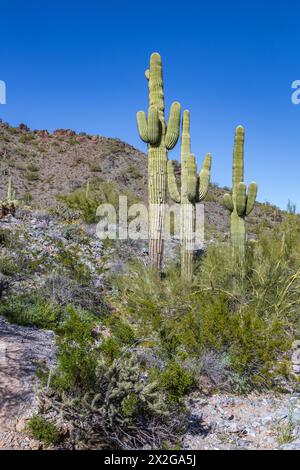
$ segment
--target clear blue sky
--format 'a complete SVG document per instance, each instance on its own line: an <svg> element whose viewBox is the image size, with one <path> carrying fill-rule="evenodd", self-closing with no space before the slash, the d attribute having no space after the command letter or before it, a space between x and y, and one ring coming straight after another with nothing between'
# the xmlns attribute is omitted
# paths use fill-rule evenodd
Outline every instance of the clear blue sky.
<svg viewBox="0 0 300 470"><path fill-rule="evenodd" d="M144 74L151 52L159 51L163 58L166 104L178 99L191 113L193 151L200 161L206 151L213 152L213 180L223 185L231 185L232 146L235 126L241 124L246 128L245 167L245 181L258 180L260 201L268 200L284 208L289 198L300 206L300 107L291 104L291 83L300 77L299 47L300 41L300 5L291 1L209 1L172 0L132 1L128 0L40 1L7 0L1 2L0 55L0 79L7 83L7 105L0 105L0 116L14 125L24 121L32 128L66 128L120 138L146 151L136 132L135 111L147 108L147 84ZM179 146L171 154L171 158L179 156Z"/></svg>

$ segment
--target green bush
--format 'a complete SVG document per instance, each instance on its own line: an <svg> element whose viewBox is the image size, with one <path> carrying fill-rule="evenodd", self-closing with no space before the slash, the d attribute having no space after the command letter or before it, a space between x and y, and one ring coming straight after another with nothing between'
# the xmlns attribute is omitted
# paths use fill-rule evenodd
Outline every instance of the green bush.
<svg viewBox="0 0 300 470"><path fill-rule="evenodd" d="M27 171L25 175L26 179L29 181L37 181L39 180L39 176L38 172Z"/></svg>
<svg viewBox="0 0 300 470"><path fill-rule="evenodd" d="M32 295L23 295L11 297L4 301L0 305L0 314L4 316L12 323L27 326L34 326L47 329L54 329L57 327L62 316L61 308L56 303L50 303L46 300L37 294L33 293Z"/></svg>
<svg viewBox="0 0 300 470"><path fill-rule="evenodd" d="M97 352L94 348L93 330L95 326L96 322L94 317L81 309L70 306L66 308L64 319L57 329L59 335L58 342L58 353L57 357L58 365L58 370L53 379L53 383L57 389L74 391L79 389L83 392L88 391L95 383L95 378L97 362Z"/></svg>
<svg viewBox="0 0 300 470"><path fill-rule="evenodd" d="M19 269L19 266L16 260L10 255L9 251L5 248L4 250L3 248L0 254L0 272L5 275L10 276L11 276L17 273ZM5 243L5 240L2 241ZM8 239L6 239L7 243Z"/></svg>
<svg viewBox="0 0 300 470"><path fill-rule="evenodd" d="M60 439L60 435L58 430L54 423L47 421L44 417L39 415L34 415L28 422L27 426L27 430L33 438L40 441L44 443L48 446L52 444L57 444Z"/></svg>
<svg viewBox="0 0 300 470"><path fill-rule="evenodd" d="M19 143L23 144L32 143L32 142L35 138L34 135L30 134L26 134L22 135L19 139Z"/></svg>
<svg viewBox="0 0 300 470"><path fill-rule="evenodd" d="M38 164L37 166L34 162L30 162L27 166L28 173L29 172L38 172L39 170Z"/></svg>
<svg viewBox="0 0 300 470"><path fill-rule="evenodd" d="M58 199L64 202L72 210L81 212L84 221L88 223L94 223L98 221L96 214L97 209L100 204L107 203L113 205L118 214L119 198L120 195L127 196L129 206L132 204L137 202L137 199L131 191L127 190L120 191L120 188L113 182L107 181L98 183L91 181L91 187L88 195L86 194L86 190L80 189L75 191L69 195L65 196L58 196Z"/></svg>
<svg viewBox="0 0 300 470"><path fill-rule="evenodd" d="M80 246L73 244L67 248L61 244L57 259L60 266L62 268L70 275L70 277L76 280L82 284L88 284L91 279L91 272L87 265L81 261L81 257Z"/></svg>
<svg viewBox="0 0 300 470"><path fill-rule="evenodd" d="M160 373L158 373L159 381L162 388L167 392L170 399L176 402L180 402L195 383L195 377L193 371L189 370L185 370L178 362L173 361L168 363L164 370Z"/></svg>
<svg viewBox="0 0 300 470"><path fill-rule="evenodd" d="M14 237L10 230L9 230L5 228L0 228L0 243L1 247L6 247L6 248L10 246L12 241L14 241ZM4 252L0 253L3 254L3 253ZM1 268L0 270L1 272Z"/></svg>

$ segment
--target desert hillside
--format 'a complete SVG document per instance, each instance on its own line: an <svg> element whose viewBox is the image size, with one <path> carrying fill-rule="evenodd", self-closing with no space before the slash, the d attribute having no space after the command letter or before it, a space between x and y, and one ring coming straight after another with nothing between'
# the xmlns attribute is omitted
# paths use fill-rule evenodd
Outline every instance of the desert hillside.
<svg viewBox="0 0 300 470"><path fill-rule="evenodd" d="M146 201L147 183L147 158L145 154L128 144L116 139L104 137L97 135L77 134L73 131L68 129L60 129L51 133L46 130L37 130L31 131L25 124L20 124L17 128L1 122L0 129L0 197L5 195L8 176L12 176L18 199L36 209L48 208L54 208L58 205L59 197L63 195L68 195L86 186L87 182L99 188L104 181L116 186L120 194L128 189L140 200ZM212 183L205 204L206 238L212 238L227 239L230 232L230 219L229 214L225 212L221 203L223 195L228 188L223 189ZM256 238L259 226L272 227L284 220L284 213L274 206L268 203L258 203L254 211L247 220L247 230L250 238ZM177 176L180 177L180 165L177 163Z"/></svg>

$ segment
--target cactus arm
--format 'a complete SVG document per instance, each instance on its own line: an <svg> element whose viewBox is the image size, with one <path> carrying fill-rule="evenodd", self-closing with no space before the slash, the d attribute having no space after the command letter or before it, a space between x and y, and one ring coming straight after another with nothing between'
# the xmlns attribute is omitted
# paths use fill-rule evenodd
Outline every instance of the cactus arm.
<svg viewBox="0 0 300 470"><path fill-rule="evenodd" d="M148 116L148 130L147 134L148 136L148 140L151 145L155 145L159 142L160 138L161 130L161 126L159 118L159 114L157 109L156 107L152 105L149 109Z"/></svg>
<svg viewBox="0 0 300 470"><path fill-rule="evenodd" d="M197 173L197 167L195 155L192 154L191 153L187 159L187 195L190 202L195 202L197 191L198 180Z"/></svg>
<svg viewBox="0 0 300 470"><path fill-rule="evenodd" d="M246 215L249 215L252 211L254 208L255 203L257 195L258 189L257 183L253 182L249 185L248 191L248 195L246 207Z"/></svg>
<svg viewBox="0 0 300 470"><path fill-rule="evenodd" d="M177 143L179 136L180 130L180 126L181 108L180 103L176 102L174 102L171 107L165 140L165 143L168 150L173 149Z"/></svg>
<svg viewBox="0 0 300 470"><path fill-rule="evenodd" d="M13 190L12 183L12 177L10 176L8 180L7 198L8 201L12 200L12 194Z"/></svg>
<svg viewBox="0 0 300 470"><path fill-rule="evenodd" d="M188 157L191 153L191 148L190 127L190 112L186 109L183 114L182 130L181 145L181 149L182 161L183 159Z"/></svg>
<svg viewBox="0 0 300 470"><path fill-rule="evenodd" d="M236 206L237 214L242 218L245 214L247 198L247 188L245 183L241 182L240 182L237 187L236 192Z"/></svg>
<svg viewBox="0 0 300 470"><path fill-rule="evenodd" d="M181 199L180 194L178 190L175 174L174 169L173 162L168 160L167 169L168 187L171 199L176 203L180 203Z"/></svg>
<svg viewBox="0 0 300 470"><path fill-rule="evenodd" d="M137 124L140 137L145 143L149 143L148 132L148 128L147 119L144 111L139 111L137 114Z"/></svg>
<svg viewBox="0 0 300 470"><path fill-rule="evenodd" d="M223 203L226 209L228 209L231 213L234 209L234 207L232 198L231 194L227 193L223 195Z"/></svg>
<svg viewBox="0 0 300 470"><path fill-rule="evenodd" d="M198 192L197 199L200 203L202 201L206 198L209 188L210 181L211 165L212 158L211 154L207 154L203 163L202 169L199 176Z"/></svg>

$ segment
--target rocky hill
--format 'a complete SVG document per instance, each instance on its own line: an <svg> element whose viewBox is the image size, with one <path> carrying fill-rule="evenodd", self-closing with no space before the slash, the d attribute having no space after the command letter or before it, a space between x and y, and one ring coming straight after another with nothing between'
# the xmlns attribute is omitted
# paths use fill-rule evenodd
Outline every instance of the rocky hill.
<svg viewBox="0 0 300 470"><path fill-rule="evenodd" d="M77 134L72 130L60 129L50 133L46 130L30 131L26 125L22 124L15 128L6 123L0 122L0 198L5 194L8 176L12 176L18 198L34 208L47 208L56 206L59 196L69 194L85 186L88 181L98 185L105 181L117 185L119 192L130 189L140 200L146 200L147 187L146 183L147 169L147 156L130 145L119 140L95 135L88 135L84 133ZM229 234L230 226L229 214L224 209L221 203L223 195L226 189L219 188L217 184L212 184L205 205L206 238L214 238L227 239ZM256 208L247 221L249 237L255 238L260 224L267 228L271 228L275 224L282 221L284 214L277 208L267 203L257 204ZM180 174L180 167L178 163L177 170L178 177Z"/></svg>
<svg viewBox="0 0 300 470"><path fill-rule="evenodd" d="M31 131L24 125L14 128L5 123L0 123L0 189L0 197L4 194L8 175L12 175L18 197L36 206L43 207L48 207L56 204L58 194L67 194L85 185L88 180L94 180L98 181L109 180L116 182L120 188L130 185L131 189L142 197L145 192L144 180L146 173L145 155L131 146L116 139L81 134L77 135L73 130L57 130L52 134L45 130L39 131Z"/></svg>

